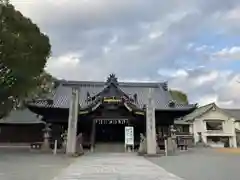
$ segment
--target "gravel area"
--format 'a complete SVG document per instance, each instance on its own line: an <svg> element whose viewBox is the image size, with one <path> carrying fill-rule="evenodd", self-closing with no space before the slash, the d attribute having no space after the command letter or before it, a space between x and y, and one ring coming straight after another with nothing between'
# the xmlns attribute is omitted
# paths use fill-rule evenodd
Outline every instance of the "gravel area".
<svg viewBox="0 0 240 180"><path fill-rule="evenodd" d="M168 171L174 174L187 180L240 180L240 154L232 153L220 152L213 149L207 148L205 149L192 149L187 152L179 153L178 155L174 156L155 158L147 158L152 162L162 167Z"/></svg>
<svg viewBox="0 0 240 180"><path fill-rule="evenodd" d="M58 174L61 170L69 165L74 159L59 154L55 156L51 154L45 154L37 152L31 152L27 149L21 148L0 148L0 180L50 180Z"/></svg>

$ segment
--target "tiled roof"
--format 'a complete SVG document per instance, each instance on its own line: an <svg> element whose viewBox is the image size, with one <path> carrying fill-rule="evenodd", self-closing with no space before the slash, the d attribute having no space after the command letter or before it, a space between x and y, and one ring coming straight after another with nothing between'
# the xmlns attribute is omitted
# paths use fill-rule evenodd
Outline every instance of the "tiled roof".
<svg viewBox="0 0 240 180"><path fill-rule="evenodd" d="M174 123L176 125L187 125L192 124L190 122L183 120L177 119L179 120L175 120Z"/></svg>
<svg viewBox="0 0 240 180"><path fill-rule="evenodd" d="M205 113L215 106L215 104L213 103L209 104L208 104L204 106L202 106L194 110L194 111L187 115L182 118L183 121L189 121L193 120L198 117Z"/></svg>
<svg viewBox="0 0 240 180"><path fill-rule="evenodd" d="M235 132L238 133L240 133L240 130L236 128L235 127Z"/></svg>
<svg viewBox="0 0 240 180"><path fill-rule="evenodd" d="M208 104L204 106L200 107L196 109L191 113L183 117L182 120L186 121L193 120L199 116L200 116L208 111L214 107L220 109L218 110L222 110L225 113L231 117L235 118L236 121L240 121L240 109L225 109L217 107L218 106L214 103L209 103L211 104Z"/></svg>
<svg viewBox="0 0 240 180"><path fill-rule="evenodd" d="M240 121L240 109L222 109L222 110L234 118L235 118L236 121Z"/></svg>
<svg viewBox="0 0 240 180"><path fill-rule="evenodd" d="M125 93L132 98L136 93L137 95L138 107L142 108L148 103L148 99L149 87L154 89L153 97L155 101L156 109L162 109L166 110L177 109L182 110L189 109L194 107L194 105L187 105L175 103L177 104L173 107L169 107L168 105L173 99L169 91L168 90L164 90L166 86L166 83L135 83L119 82L118 87ZM36 101L35 104L39 106L45 107L64 108L69 108L71 96L71 87L79 87L79 101L81 108L88 106L87 100L87 94L90 94L91 97L97 94L103 90L105 86L105 82L80 81L60 81L59 85L56 89L52 97L52 104L44 100L42 101Z"/></svg>
<svg viewBox="0 0 240 180"><path fill-rule="evenodd" d="M0 119L0 124L39 124L44 123L39 116L38 118L37 115L33 113L29 110L27 109L23 109L25 110L14 110L6 117L2 119Z"/></svg>

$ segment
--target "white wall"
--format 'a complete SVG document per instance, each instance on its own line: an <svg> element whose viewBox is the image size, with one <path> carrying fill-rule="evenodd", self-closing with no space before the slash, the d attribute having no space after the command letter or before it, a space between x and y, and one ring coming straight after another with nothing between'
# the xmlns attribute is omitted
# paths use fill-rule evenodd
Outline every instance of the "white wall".
<svg viewBox="0 0 240 180"><path fill-rule="evenodd" d="M234 123L234 119L231 118L227 115L221 112L221 111L216 110L214 111L210 111L202 116L196 119L196 121L201 121L202 123L200 124L204 126L205 127L201 127L202 132L206 132L207 131L206 126L206 121L204 120L222 120L223 122L223 132L227 134L233 134L235 131L234 127L235 127Z"/></svg>
<svg viewBox="0 0 240 180"><path fill-rule="evenodd" d="M206 121L204 120L215 120L220 121L218 120L223 120L223 135L228 135L234 137L235 137L235 126L239 126L240 128L240 124L238 124L234 123L234 119L229 117L228 115L224 113L220 110L216 108L216 110L212 110L199 117L194 120L193 125L194 136L195 142L198 142L199 138L198 136L198 132L200 132L202 133L202 137L204 142L207 143L207 136ZM231 140L230 143L234 141L235 140ZM234 144L233 142L232 144Z"/></svg>
<svg viewBox="0 0 240 180"><path fill-rule="evenodd" d="M240 130L240 122L235 122L235 128L236 128Z"/></svg>

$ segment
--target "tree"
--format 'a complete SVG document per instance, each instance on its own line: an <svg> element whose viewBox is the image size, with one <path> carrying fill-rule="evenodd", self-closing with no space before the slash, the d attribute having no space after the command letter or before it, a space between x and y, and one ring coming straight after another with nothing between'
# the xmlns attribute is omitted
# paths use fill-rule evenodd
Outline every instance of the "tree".
<svg viewBox="0 0 240 180"><path fill-rule="evenodd" d="M37 86L33 88L27 96L28 100L29 98L31 99L40 98L44 98L50 94L55 88L55 84L57 81L57 79L48 73L44 71L38 78L36 82L37 82Z"/></svg>
<svg viewBox="0 0 240 180"><path fill-rule="evenodd" d="M39 80L44 72L44 68L47 60L50 55L51 51L51 46L48 38L45 34L41 33L37 25L33 23L30 19L23 16L19 11L15 10L14 6L10 4L7 0L0 0L0 117L7 114L12 108L17 105L19 100L23 99L29 95L38 86Z"/></svg>
<svg viewBox="0 0 240 180"><path fill-rule="evenodd" d="M181 91L177 90L170 90L170 92L174 100L176 100L176 101L181 103L188 104L188 98L186 94Z"/></svg>

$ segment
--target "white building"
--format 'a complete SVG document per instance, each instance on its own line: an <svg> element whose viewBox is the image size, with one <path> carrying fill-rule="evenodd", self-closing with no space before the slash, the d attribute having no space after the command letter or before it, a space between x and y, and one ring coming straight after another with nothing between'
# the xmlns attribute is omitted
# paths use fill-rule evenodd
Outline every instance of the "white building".
<svg viewBox="0 0 240 180"><path fill-rule="evenodd" d="M180 120L175 121L175 124L182 126L185 126L185 130L187 123L189 128L189 133L193 135L195 143L202 142L207 145L214 147L237 147L239 140L238 132L240 131L240 110L234 109L222 109L217 107L215 103L213 103L200 107L191 113L187 115Z"/></svg>

